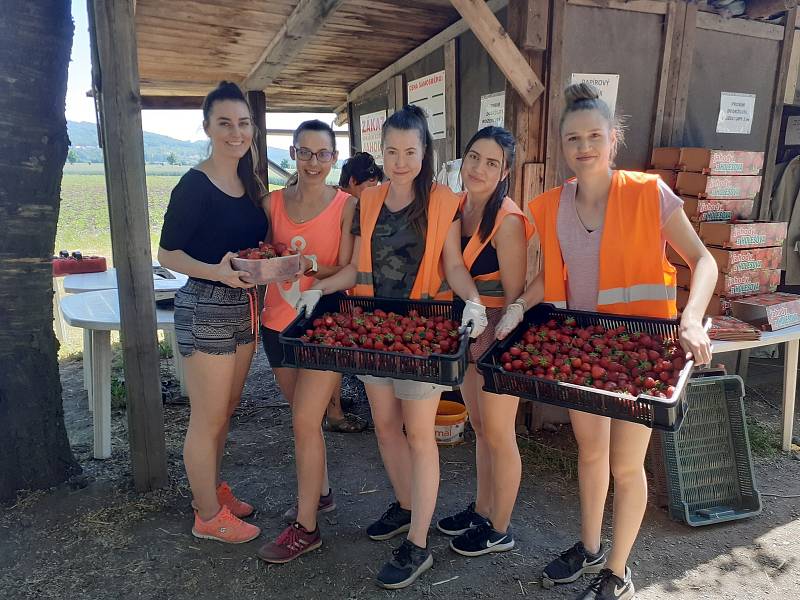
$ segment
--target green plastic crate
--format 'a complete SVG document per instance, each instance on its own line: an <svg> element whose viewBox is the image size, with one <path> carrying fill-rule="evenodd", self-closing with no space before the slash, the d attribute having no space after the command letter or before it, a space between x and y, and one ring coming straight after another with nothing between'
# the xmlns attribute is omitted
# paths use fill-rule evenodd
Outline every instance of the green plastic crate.
<svg viewBox="0 0 800 600"><path fill-rule="evenodd" d="M660 453L663 461L669 513L672 518L694 527L751 517L760 513L762 509L760 494L756 488L743 402L744 386L740 376L726 376L692 379L685 390L689 409L679 432L654 432L653 448L656 456Z"/></svg>

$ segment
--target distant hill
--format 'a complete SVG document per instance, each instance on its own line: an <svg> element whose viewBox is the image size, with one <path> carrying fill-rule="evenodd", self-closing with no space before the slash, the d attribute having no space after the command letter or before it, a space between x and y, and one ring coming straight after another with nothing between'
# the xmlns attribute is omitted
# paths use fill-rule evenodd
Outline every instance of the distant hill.
<svg viewBox="0 0 800 600"><path fill-rule="evenodd" d="M174 154L177 164L193 165L205 158L208 153L208 141L189 142L150 132L143 132L145 163L167 163L169 154ZM96 124L87 122L78 122L68 121L67 126L72 150L78 162L103 163L102 151L98 144ZM268 157L279 165L283 159L290 160L288 150L278 148L268 147Z"/></svg>

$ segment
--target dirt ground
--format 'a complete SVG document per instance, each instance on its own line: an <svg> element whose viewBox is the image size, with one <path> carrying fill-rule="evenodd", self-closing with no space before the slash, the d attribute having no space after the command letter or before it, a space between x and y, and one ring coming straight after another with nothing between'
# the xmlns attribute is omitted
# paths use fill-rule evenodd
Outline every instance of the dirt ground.
<svg viewBox="0 0 800 600"><path fill-rule="evenodd" d="M69 484L46 492L23 493L14 504L0 509L0 599L68 599L101 598L136 599L307 598L328 600L366 598L490 598L511 597L574 598L587 581L543 591L539 583L540 569L553 555L577 540L579 517L574 465L574 444L568 427L518 438L523 449L524 475L513 522L517 546L512 552L468 559L450 552L447 539L432 528L430 539L436 565L412 587L398 592L385 592L374 585L373 577L397 542L371 542L363 530L393 500L373 434L328 434L328 459L339 510L321 518L323 548L285 566L268 566L254 557L259 545L282 530L281 514L293 501L295 481L289 410L274 384L263 354L258 355L248 382L243 402L234 419L223 473L240 495L259 508L253 521L265 530L260 539L241 546L228 546L191 537L190 493L180 458L189 408L174 396L175 384L165 361L164 372L169 399L165 406L166 436L171 486L145 495L132 491L124 409L113 411L113 458L102 462L91 458L91 426L80 361L65 362L61 368L66 419L73 448L84 472ZM764 513L748 520L694 529L670 520L664 511L651 505L631 561L639 600L661 599L790 598L800 596L800 460L767 449L756 461L758 486L763 495ZM474 492L474 447L471 436L465 445L440 449L442 476L436 518L463 508ZM782 367L778 361L752 361L747 402L748 416L764 424L768 444L777 442ZM367 416L367 405L357 386L348 381L344 391L353 411Z"/></svg>

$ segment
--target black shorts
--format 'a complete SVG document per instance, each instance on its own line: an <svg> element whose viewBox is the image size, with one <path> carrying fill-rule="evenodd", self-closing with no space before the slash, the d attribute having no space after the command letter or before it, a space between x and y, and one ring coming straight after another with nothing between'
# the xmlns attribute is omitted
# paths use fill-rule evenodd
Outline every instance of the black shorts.
<svg viewBox="0 0 800 600"><path fill-rule="evenodd" d="M189 279L185 286L176 292L174 303L174 313L175 333L180 354L189 357L196 351L214 355L235 354L237 346L252 343L254 339L253 325L251 308L252 302L247 290L227 286Z"/></svg>
<svg viewBox="0 0 800 600"><path fill-rule="evenodd" d="M282 367L284 356L278 337L280 332L261 326L260 331L262 344L266 355L270 365L273 369Z"/></svg>

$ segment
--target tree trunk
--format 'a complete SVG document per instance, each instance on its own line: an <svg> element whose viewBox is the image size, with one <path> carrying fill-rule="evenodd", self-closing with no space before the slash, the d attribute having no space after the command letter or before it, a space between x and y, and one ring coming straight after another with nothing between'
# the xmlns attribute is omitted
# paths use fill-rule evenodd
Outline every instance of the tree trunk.
<svg viewBox="0 0 800 600"><path fill-rule="evenodd" d="M0 500L13 498L18 490L46 488L62 482L80 470L71 452L64 423L55 334L53 330L52 275L49 259L53 252L59 208L61 177L69 145L65 116L66 83L73 31L69 1L45 0L0 0L0 147L0 331Z"/></svg>

